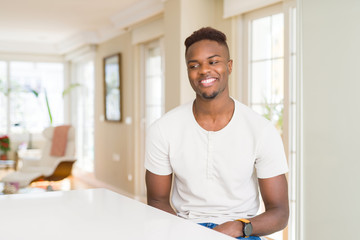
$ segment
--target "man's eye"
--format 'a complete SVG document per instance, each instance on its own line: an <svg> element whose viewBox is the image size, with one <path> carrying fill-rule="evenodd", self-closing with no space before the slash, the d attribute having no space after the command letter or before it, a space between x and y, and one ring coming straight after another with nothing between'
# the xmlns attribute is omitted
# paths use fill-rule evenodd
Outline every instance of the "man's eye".
<svg viewBox="0 0 360 240"><path fill-rule="evenodd" d="M195 65L190 65L189 67L190 69L194 69L198 67L200 65L198 64L193 64Z"/></svg>
<svg viewBox="0 0 360 240"><path fill-rule="evenodd" d="M210 65L214 65L215 64L219 62L217 61L210 61Z"/></svg>

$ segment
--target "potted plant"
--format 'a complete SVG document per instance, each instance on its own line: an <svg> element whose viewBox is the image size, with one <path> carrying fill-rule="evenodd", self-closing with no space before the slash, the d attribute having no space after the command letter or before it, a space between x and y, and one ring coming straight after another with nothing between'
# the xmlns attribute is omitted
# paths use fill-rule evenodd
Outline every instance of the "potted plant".
<svg viewBox="0 0 360 240"><path fill-rule="evenodd" d="M6 160L7 158L7 153L10 149L10 140L8 136L6 135L0 137L0 160Z"/></svg>
<svg viewBox="0 0 360 240"><path fill-rule="evenodd" d="M52 115L50 107L48 98L46 89L44 89L44 94L47 110L49 118L50 125L52 125L53 122ZM74 84L69 84L71 85L64 90L63 89L62 96L63 98L73 90L74 88L79 87L82 85L78 83L72 83ZM38 90L33 89L29 87L25 90L32 93L33 93L36 98L38 98L40 93Z"/></svg>

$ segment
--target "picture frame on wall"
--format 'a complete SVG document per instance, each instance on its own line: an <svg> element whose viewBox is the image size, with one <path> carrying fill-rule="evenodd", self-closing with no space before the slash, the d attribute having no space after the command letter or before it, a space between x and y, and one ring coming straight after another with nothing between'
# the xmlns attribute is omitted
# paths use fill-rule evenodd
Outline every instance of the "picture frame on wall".
<svg viewBox="0 0 360 240"><path fill-rule="evenodd" d="M105 120L113 122L122 122L122 103L121 98L122 100L121 83L121 55L122 54L118 53L104 58L103 63L104 67L103 72L104 70L104 98Z"/></svg>

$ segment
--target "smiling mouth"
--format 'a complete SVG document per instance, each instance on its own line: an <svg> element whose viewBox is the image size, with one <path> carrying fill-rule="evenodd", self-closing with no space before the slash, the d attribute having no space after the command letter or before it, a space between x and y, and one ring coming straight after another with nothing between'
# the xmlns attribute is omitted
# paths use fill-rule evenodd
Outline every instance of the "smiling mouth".
<svg viewBox="0 0 360 240"><path fill-rule="evenodd" d="M213 85L217 79L215 78L206 78L208 79L204 79L200 81L201 85L204 85L202 86L207 87Z"/></svg>

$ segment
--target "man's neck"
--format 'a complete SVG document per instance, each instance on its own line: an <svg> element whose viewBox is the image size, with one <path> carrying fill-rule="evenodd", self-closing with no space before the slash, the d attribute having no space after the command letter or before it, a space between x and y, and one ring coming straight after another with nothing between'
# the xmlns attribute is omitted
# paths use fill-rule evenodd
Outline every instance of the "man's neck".
<svg viewBox="0 0 360 240"><path fill-rule="evenodd" d="M199 96L198 95L193 105L193 110L194 116L199 125L203 128L208 131L217 131L222 129L228 124L232 117L234 111L235 105L233 100L227 95L223 96L219 96L214 99L204 99Z"/></svg>

